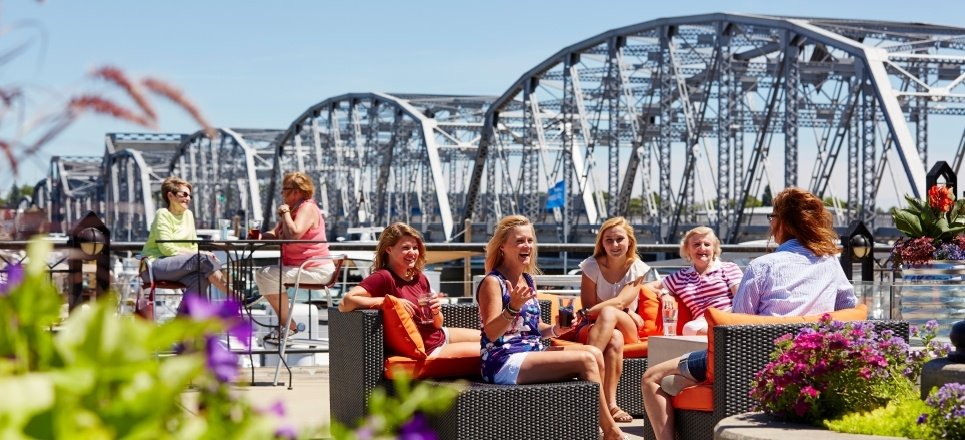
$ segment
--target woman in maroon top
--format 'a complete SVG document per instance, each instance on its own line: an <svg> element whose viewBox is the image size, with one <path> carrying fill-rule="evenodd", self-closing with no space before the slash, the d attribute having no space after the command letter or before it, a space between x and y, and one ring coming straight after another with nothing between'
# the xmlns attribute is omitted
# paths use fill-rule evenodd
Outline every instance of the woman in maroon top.
<svg viewBox="0 0 965 440"><path fill-rule="evenodd" d="M419 296L430 289L428 280L422 271L426 263L425 256L425 247L420 233L406 224L400 222L387 227L381 234L376 250L375 263L376 271L367 277L357 286L351 289L339 305L339 310L345 312L361 309L373 309L380 308L386 294L399 298L409 314L416 318L419 314L417 304ZM480 335L478 329L443 327L444 317L441 312L441 298L435 297L430 300L430 307L433 318L432 324L422 324L416 319L416 324L423 339L427 355L433 357L441 355L448 356L463 356L478 355Z"/></svg>

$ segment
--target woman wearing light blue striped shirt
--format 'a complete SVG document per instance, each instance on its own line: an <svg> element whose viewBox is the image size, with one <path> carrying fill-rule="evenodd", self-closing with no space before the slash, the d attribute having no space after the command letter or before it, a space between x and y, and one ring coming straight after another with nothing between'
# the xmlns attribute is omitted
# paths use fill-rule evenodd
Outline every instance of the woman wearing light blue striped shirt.
<svg viewBox="0 0 965 440"><path fill-rule="evenodd" d="M771 233L779 247L773 253L757 258L748 265L733 301L733 312L774 316L793 316L814 315L855 306L856 300L852 286L845 276L836 256L838 235L833 231L831 215L824 206L823 201L806 190L792 187L784 190L775 197L773 214L769 216ZM643 376L643 397L645 409L658 439L674 439L673 409L670 398L684 388L705 381L707 352L703 350L686 354L679 359L670 360L650 367Z"/></svg>

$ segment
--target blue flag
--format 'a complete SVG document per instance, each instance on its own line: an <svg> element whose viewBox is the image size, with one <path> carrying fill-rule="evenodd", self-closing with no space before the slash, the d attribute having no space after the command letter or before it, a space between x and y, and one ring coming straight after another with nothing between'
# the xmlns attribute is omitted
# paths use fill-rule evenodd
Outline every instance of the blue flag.
<svg viewBox="0 0 965 440"><path fill-rule="evenodd" d="M565 201L565 181L561 180L548 190L547 194L546 209L550 210L554 208L563 208Z"/></svg>

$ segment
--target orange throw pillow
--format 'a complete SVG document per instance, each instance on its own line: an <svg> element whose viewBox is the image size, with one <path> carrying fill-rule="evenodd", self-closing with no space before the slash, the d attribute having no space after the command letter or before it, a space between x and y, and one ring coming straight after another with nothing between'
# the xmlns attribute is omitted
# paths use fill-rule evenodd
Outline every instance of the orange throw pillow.
<svg viewBox="0 0 965 440"><path fill-rule="evenodd" d="M400 356L391 356L386 359L384 365L386 379L394 379L401 373L405 373L410 377L414 379L457 377L467 377L474 378L480 376L481 360L479 353L466 356L440 356L418 360Z"/></svg>
<svg viewBox="0 0 965 440"><path fill-rule="evenodd" d="M660 313L660 302L656 292L646 286L641 286L637 312L644 321L644 325L638 331L638 336L642 339L652 335L662 335L662 319Z"/></svg>
<svg viewBox="0 0 965 440"><path fill-rule="evenodd" d="M393 296L386 295L382 304L383 321L386 343L393 354L420 360L427 359L424 342L412 317L399 299Z"/></svg>
<svg viewBox="0 0 965 440"><path fill-rule="evenodd" d="M817 322L823 314L803 316L788 316L784 317L772 316L762 316L722 311L714 308L709 308L705 314L708 325L708 349L707 372L707 382L713 382L714 374L714 327L720 325L745 325L802 323ZM832 319L838 321L858 321L867 319L867 305L860 304L854 308L838 310L830 313Z"/></svg>
<svg viewBox="0 0 965 440"><path fill-rule="evenodd" d="M645 287L641 287L640 298L638 304L638 314L644 319L644 326L638 332L640 339L653 335L662 336L664 332L663 320L661 311L662 305L657 292ZM683 326L694 319L691 312L678 298L674 298L677 303L678 316L676 335L681 335L683 330Z"/></svg>

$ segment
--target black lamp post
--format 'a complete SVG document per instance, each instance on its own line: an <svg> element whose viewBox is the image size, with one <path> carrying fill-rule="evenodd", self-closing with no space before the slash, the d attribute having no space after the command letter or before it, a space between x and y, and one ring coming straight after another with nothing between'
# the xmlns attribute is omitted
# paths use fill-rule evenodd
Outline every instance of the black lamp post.
<svg viewBox="0 0 965 440"><path fill-rule="evenodd" d="M110 232L94 212L90 212L79 221L70 234L68 244L71 249L69 260L69 274L71 285L71 292L69 300L69 308L72 309L80 303L83 293L83 260L96 260L96 294L100 295L106 292L110 286Z"/></svg>
<svg viewBox="0 0 965 440"><path fill-rule="evenodd" d="M874 242L872 234L867 228L862 221L856 220L851 223L845 236L841 237L841 241L843 249L840 259L842 266L846 276L849 280L853 280L853 262L860 262L861 266L861 280L867 282L873 281L873 264L874 260L873 255Z"/></svg>

